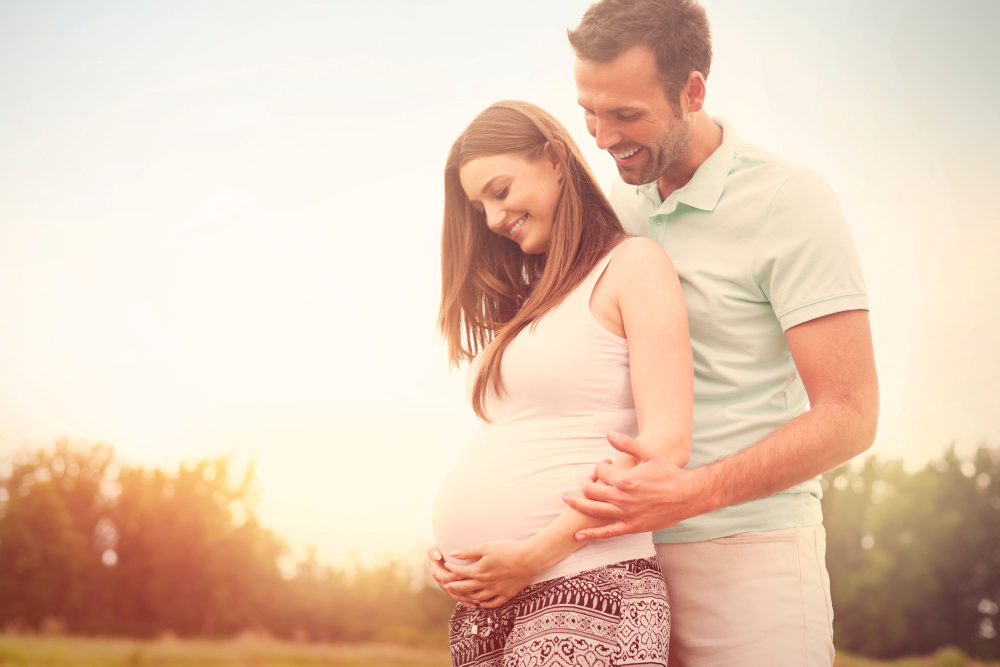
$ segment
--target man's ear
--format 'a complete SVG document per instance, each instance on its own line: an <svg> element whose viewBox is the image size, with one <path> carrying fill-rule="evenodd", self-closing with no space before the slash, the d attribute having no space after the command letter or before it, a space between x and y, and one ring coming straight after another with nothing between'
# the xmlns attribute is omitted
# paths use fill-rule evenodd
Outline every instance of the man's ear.
<svg viewBox="0 0 1000 667"><path fill-rule="evenodd" d="M566 158L566 148L564 144L557 140L547 141L544 147L546 157L555 171L558 179L561 182L564 172L564 165Z"/></svg>
<svg viewBox="0 0 1000 667"><path fill-rule="evenodd" d="M689 75L687 80L681 92L681 110L687 112L698 112L703 108L706 94L706 83L703 75L697 71L693 71Z"/></svg>

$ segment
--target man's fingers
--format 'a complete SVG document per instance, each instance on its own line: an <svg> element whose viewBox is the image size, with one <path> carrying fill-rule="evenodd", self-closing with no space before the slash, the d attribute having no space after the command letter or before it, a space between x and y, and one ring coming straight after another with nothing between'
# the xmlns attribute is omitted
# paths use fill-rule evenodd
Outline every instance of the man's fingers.
<svg viewBox="0 0 1000 667"><path fill-rule="evenodd" d="M622 511L616 506L610 503L595 501L576 494L567 494L562 497L564 503L584 514L596 517L619 519L623 516Z"/></svg>
<svg viewBox="0 0 1000 667"><path fill-rule="evenodd" d="M609 430L606 435L609 442L616 449L632 456L639 462L652 460L657 454L656 450L639 441L631 437L613 430Z"/></svg>
<svg viewBox="0 0 1000 667"><path fill-rule="evenodd" d="M590 481L595 482L599 482L599 470L611 471L612 475L619 473L621 471L614 467L613 461L609 459L606 459L596 463L594 471L589 477Z"/></svg>
<svg viewBox="0 0 1000 667"><path fill-rule="evenodd" d="M583 496L594 501L616 505L622 500L619 492L614 486L600 479L595 482L588 480L584 480L581 484L581 491ZM619 518L616 514L615 518Z"/></svg>
<svg viewBox="0 0 1000 667"><path fill-rule="evenodd" d="M614 523L605 526L578 531L575 535L575 540L583 542L598 539L606 539L627 534L630 532L628 525L619 520Z"/></svg>
<svg viewBox="0 0 1000 667"><path fill-rule="evenodd" d="M593 483L601 482L605 488L616 486L629 471L616 468L610 464L604 462L596 464L593 479ZM597 498L602 500L605 498Z"/></svg>

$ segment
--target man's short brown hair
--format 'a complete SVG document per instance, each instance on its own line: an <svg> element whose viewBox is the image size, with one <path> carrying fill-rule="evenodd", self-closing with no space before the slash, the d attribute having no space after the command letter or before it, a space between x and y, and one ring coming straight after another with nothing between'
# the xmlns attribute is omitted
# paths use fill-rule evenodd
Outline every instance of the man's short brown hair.
<svg viewBox="0 0 1000 667"><path fill-rule="evenodd" d="M671 104L677 104L677 97L691 72L698 71L707 79L712 57L710 26L705 9L694 0L600 0L588 8L576 29L566 31L577 58L603 63L612 61L629 49L640 45L649 49L655 57L660 78Z"/></svg>

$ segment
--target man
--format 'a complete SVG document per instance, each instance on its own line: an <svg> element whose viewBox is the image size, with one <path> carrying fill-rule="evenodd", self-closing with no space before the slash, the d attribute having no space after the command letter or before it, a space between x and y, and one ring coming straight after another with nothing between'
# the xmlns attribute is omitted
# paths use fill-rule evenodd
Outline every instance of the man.
<svg viewBox="0 0 1000 667"><path fill-rule="evenodd" d="M874 440L878 409L878 389L867 312L868 302L850 232L831 190L821 179L740 140L726 120L709 117L703 107L711 59L709 25L703 8L692 0L602 0L589 8L577 29L570 32L579 102L598 147L610 153L620 172L609 197L627 231L658 240L673 261L684 289L695 365L692 458L685 470L628 437L611 434L610 443L640 461L631 471L598 464L594 479L583 481L583 496L566 496L569 506L610 521L605 527L580 531L580 541L651 530L671 596L670 665L831 665L833 660L832 621L818 475L866 450ZM455 580L437 562L431 568L440 583Z"/></svg>
<svg viewBox="0 0 1000 667"><path fill-rule="evenodd" d="M609 197L628 232L652 237L665 248L680 276L687 306L695 366L692 459L684 471L629 437L611 435L612 445L636 457L641 465L623 472L602 463L568 504L585 513L616 520L609 526L580 532L578 540L651 530L668 584L673 620L670 665L832 665L832 622L818 475L866 450L874 440L878 410L878 390L867 310L868 301L850 231L831 190L821 179L740 140L725 119L709 117L703 108L712 50L705 9L692 0L603 0L591 6L569 38L576 54L575 71L579 102L598 147L610 152L620 172Z"/></svg>

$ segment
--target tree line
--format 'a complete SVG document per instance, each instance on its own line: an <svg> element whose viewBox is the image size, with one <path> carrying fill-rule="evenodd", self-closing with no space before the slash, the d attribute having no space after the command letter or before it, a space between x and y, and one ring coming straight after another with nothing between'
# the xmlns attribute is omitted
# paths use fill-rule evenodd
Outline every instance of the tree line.
<svg viewBox="0 0 1000 667"><path fill-rule="evenodd" d="M399 562L347 572L321 562L314 551L288 568L289 547L281 537L259 524L254 513L253 468L237 476L226 458L188 463L174 472L122 465L107 446L75 447L62 440L53 447L20 454L0 467L0 629L35 631L53 623L71 633L153 637L164 635L226 637L247 630L300 639L445 644L451 601ZM869 458L861 465L844 465L823 476L823 505L827 535L827 558L835 616L835 643L839 649L878 658L928 654L944 646L955 646L975 657L1000 659L1000 449L980 447L972 460L960 460L952 450L916 472L906 472L901 462Z"/></svg>
<svg viewBox="0 0 1000 667"><path fill-rule="evenodd" d="M52 448L23 454L10 461L0 484L0 630L31 631L53 624L71 633L152 637L163 635L219 637L248 631L298 639L446 644L451 603L442 592L413 580L410 569L396 562L345 572L320 562L313 550L290 570L281 563L289 560L289 547L279 536L259 524L254 512L253 468L235 478L226 457L183 465L175 472L121 465L107 446L74 447L62 440Z"/></svg>
<svg viewBox="0 0 1000 667"><path fill-rule="evenodd" d="M976 658L991 659L1000 657L1000 449L980 446L971 460L960 460L952 449L920 470L908 474L901 462L868 458L858 471L847 464L824 475L823 513L828 536L827 557L834 611L834 634L836 647L870 657L890 658L905 655L924 655L944 646L955 646Z"/></svg>

